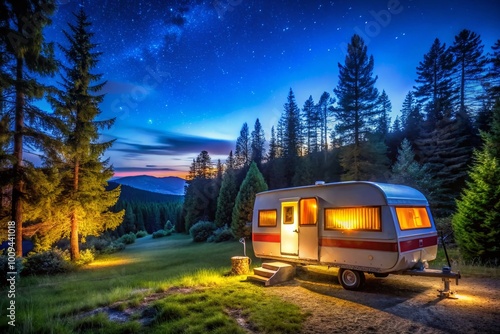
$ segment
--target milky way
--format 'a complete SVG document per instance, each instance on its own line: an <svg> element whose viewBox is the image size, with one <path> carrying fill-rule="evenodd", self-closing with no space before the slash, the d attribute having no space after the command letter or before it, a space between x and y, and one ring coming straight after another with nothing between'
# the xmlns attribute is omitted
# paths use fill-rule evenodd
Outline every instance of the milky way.
<svg viewBox="0 0 500 334"><path fill-rule="evenodd" d="M310 95L317 101L324 90L332 94L338 78L338 62L343 63L347 44L355 32L362 36L375 60L374 74L378 76L377 89L385 89L392 102L394 115L398 114L404 97L414 84L415 70L436 37L450 45L460 30L466 28L480 34L487 52L500 36L500 24L495 16L499 13L499 5L489 1L440 1L438 5L431 1L278 1L272 0L148 1L86 0L83 6L93 24L94 41L99 44L98 50L103 52L97 72L108 82L105 88L106 98L101 107L103 118L116 117L117 121L112 129L105 132L103 138L117 140L108 153L118 175L137 173L155 175L184 175L193 159L202 150L207 150L214 160L227 157L244 122L251 128L258 117L268 138L272 126L277 124L289 89L294 90L300 107ZM82 6L82 1L62 0L52 26L46 29L47 40L65 44L61 29L67 29L67 22L73 20L72 13Z"/></svg>

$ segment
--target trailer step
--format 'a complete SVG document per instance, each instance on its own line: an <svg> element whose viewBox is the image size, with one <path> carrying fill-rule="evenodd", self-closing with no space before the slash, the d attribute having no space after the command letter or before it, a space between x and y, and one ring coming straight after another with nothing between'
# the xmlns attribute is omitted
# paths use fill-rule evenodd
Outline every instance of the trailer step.
<svg viewBox="0 0 500 334"><path fill-rule="evenodd" d="M247 276L247 280L252 281L263 283L265 286L269 286L284 282L293 279L295 275L295 267L291 264L280 262L268 262L262 264L262 267L254 268L254 275Z"/></svg>

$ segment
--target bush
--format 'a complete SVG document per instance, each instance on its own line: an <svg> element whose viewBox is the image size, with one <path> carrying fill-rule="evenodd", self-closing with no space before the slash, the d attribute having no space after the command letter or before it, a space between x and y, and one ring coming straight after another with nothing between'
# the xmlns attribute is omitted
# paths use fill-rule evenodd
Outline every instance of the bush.
<svg viewBox="0 0 500 334"><path fill-rule="evenodd" d="M82 251L80 251L80 257L76 262L75 264L78 265L85 265L90 263L94 261L95 257L94 253L95 252L90 249L86 249Z"/></svg>
<svg viewBox="0 0 500 334"><path fill-rule="evenodd" d="M68 272L72 270L73 266L65 259L65 254L59 249L56 249L44 252L32 254L26 258L24 264L24 268L22 272L23 275L51 275Z"/></svg>
<svg viewBox="0 0 500 334"><path fill-rule="evenodd" d="M102 254L110 254L118 252L126 248L126 246L123 242L115 241L111 243L110 243L108 247L101 251Z"/></svg>
<svg viewBox="0 0 500 334"><path fill-rule="evenodd" d="M218 243L219 242L226 241L234 239L234 237L231 231L227 225L223 225L225 226L219 228L215 230L211 236L207 239L207 242L214 242Z"/></svg>
<svg viewBox="0 0 500 334"><path fill-rule="evenodd" d="M175 227L171 222L170 220L167 220L166 225L165 223L164 229L165 231L169 231L174 232L175 228Z"/></svg>
<svg viewBox="0 0 500 334"><path fill-rule="evenodd" d="M163 230L159 230L155 232L152 235L153 238L159 238L167 236L169 236L173 233L170 231Z"/></svg>
<svg viewBox="0 0 500 334"><path fill-rule="evenodd" d="M194 242L202 242L207 240L213 233L217 228L215 223L207 221L199 221L190 228L189 232Z"/></svg>
<svg viewBox="0 0 500 334"><path fill-rule="evenodd" d="M140 232L139 230L136 234L136 238L141 238L146 236L149 234L146 231L142 230Z"/></svg>
<svg viewBox="0 0 500 334"><path fill-rule="evenodd" d="M83 244L81 249L84 250L89 249L93 249L95 252L100 253L104 251L111 243L111 241L103 238L101 237L94 237L92 236L87 238L87 241Z"/></svg>
<svg viewBox="0 0 500 334"><path fill-rule="evenodd" d="M133 232L129 232L131 233L125 234L118 239L117 238L117 242L120 242L126 244L124 245L133 244L136 240L136 236Z"/></svg>
<svg viewBox="0 0 500 334"><path fill-rule="evenodd" d="M7 255L0 255L0 273L1 277L6 278L8 272L16 272L16 276L18 277L21 272L22 272L23 268L22 258L15 258L14 262L15 268L16 269L9 268L9 259ZM0 286L5 285L9 283L4 279L3 278L0 282Z"/></svg>

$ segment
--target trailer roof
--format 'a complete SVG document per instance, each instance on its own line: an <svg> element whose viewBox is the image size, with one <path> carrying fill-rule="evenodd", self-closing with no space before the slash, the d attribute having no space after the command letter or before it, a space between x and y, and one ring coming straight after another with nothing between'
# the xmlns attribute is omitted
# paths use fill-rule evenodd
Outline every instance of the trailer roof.
<svg viewBox="0 0 500 334"><path fill-rule="evenodd" d="M428 205L428 202L424 195L419 191L409 186L394 184L364 181L347 181L343 182L339 182L305 186L289 188L285 188L266 191L259 194L280 192L285 191L285 192L302 189L312 189L322 187L335 187L339 186L344 187L360 188L360 191L366 190L366 187L375 188L384 196L388 205L403 205L407 204L416 205Z"/></svg>

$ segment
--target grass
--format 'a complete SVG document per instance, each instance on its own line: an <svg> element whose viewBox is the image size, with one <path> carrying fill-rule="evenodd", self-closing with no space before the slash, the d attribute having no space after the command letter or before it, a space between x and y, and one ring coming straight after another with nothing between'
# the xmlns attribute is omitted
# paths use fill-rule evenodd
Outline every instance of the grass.
<svg viewBox="0 0 500 334"><path fill-rule="evenodd" d="M209 243L193 243L189 237L184 235L175 235L165 238L153 239L149 236L138 240L121 252L99 258L93 263L76 272L54 276L23 277L16 284L16 327L7 326L7 317L0 318L0 332L25 333L192 333L244 333L244 326L263 333L295 333L300 330L305 317L296 306L266 295L263 287L241 281L247 277L229 276L232 256L243 255L243 247L239 242ZM123 315L127 310L131 314L123 321L110 321L108 314L114 313ZM0 297L0 308L6 310L8 300ZM3 296L7 291L1 291Z"/></svg>
<svg viewBox="0 0 500 334"><path fill-rule="evenodd" d="M460 271L461 275L472 277L479 277L500 278L500 267L498 266L481 263L478 261L466 261L462 259L458 247L453 247L447 246L446 250L451 263L451 267L453 271ZM429 263L430 267L436 269L440 269L444 266L448 266L448 264L443 247L440 244L436 259Z"/></svg>

